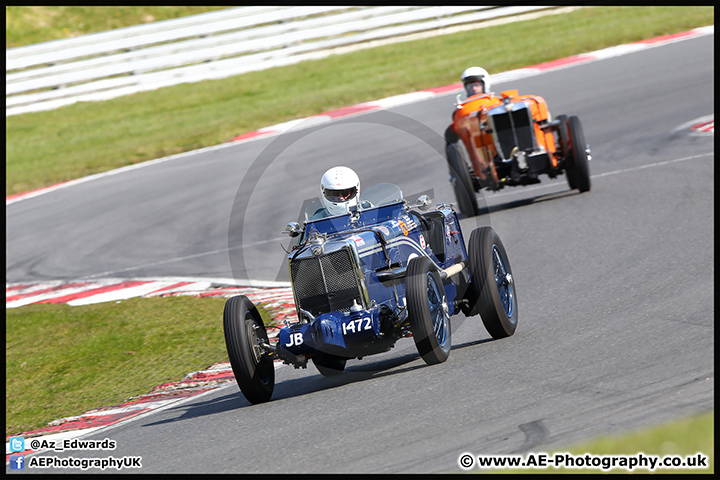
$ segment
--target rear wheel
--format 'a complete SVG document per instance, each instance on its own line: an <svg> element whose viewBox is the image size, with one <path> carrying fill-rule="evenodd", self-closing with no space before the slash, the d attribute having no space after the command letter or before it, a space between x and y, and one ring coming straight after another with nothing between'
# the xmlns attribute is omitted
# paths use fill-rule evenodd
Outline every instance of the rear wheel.
<svg viewBox="0 0 720 480"><path fill-rule="evenodd" d="M449 171L450 182L453 186L459 209L461 213L468 217L472 217L478 214L478 209L476 195L473 186L468 165L463 156L461 151L459 142L446 142L446 154ZM454 138L446 132L446 139ZM452 132L455 137L458 136Z"/></svg>
<svg viewBox="0 0 720 480"><path fill-rule="evenodd" d="M496 232L490 227L480 227L471 233L468 250L469 266L471 281L467 296L470 306L466 315L470 316L480 314L484 325L486 329L494 339L498 339L513 335L516 329L518 316L515 286L506 251L502 242Z"/></svg>
<svg viewBox="0 0 720 480"><path fill-rule="evenodd" d="M586 150L586 146L584 134L579 118L575 115L568 118L568 124L570 139L572 158L572 167L574 178L574 187L571 184L571 188L576 188L582 193L590 190L591 184L589 169L589 163Z"/></svg>
<svg viewBox="0 0 720 480"><path fill-rule="evenodd" d="M411 260L407 268L406 279L406 293L408 313L410 319L411 329L418 352L427 364L434 364L441 363L447 360L451 347L451 329L449 317L449 311L443 283L435 266L428 257L416 257Z"/></svg>
<svg viewBox="0 0 720 480"><path fill-rule="evenodd" d="M565 173L568 184L571 190L577 188L575 183L575 171L573 159L569 156L571 155L568 128L568 121L566 115L559 115L555 118L559 121L560 125L558 129L558 134L560 141L560 150L565 166Z"/></svg>
<svg viewBox="0 0 720 480"><path fill-rule="evenodd" d="M230 298L226 301L223 316L224 335L229 358L238 386L248 401L254 404L270 401L274 388L275 372L273 360L260 345L264 343L269 344L267 333L260 315L253 303L246 296L239 295Z"/></svg>

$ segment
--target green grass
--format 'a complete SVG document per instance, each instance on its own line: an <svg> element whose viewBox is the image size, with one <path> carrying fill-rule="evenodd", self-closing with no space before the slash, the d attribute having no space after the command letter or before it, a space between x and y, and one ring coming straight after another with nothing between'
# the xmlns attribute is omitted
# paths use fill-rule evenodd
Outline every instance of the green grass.
<svg viewBox="0 0 720 480"><path fill-rule="evenodd" d="M160 297L144 299L134 299L84 306L37 304L6 310L6 434L14 434L43 427L52 420L80 414L90 409L122 403L130 397L148 393L156 385L181 380L185 374L206 368L214 363L228 361L223 335L222 318L225 298ZM269 322L270 316L260 307L265 323Z"/></svg>
<svg viewBox="0 0 720 480"><path fill-rule="evenodd" d="M577 457L590 453L594 455L622 455L635 456L641 453L660 457L671 455L686 457L701 453L708 457L708 469L675 469L657 468L651 473L714 473L714 411L703 414L678 420L654 427L635 432L612 436L606 436L562 450L553 450L549 455L567 452ZM555 468L543 469L518 469L496 470L497 473L615 473L629 473L626 469L617 468L608 470L597 469ZM649 468L635 468L631 473L650 473Z"/></svg>
<svg viewBox="0 0 720 480"><path fill-rule="evenodd" d="M227 8L229 7L179 6L166 7L160 6L69 6L65 7L31 6L7 6L6 11L6 48L10 48L72 37L140 24L165 20Z"/></svg>
<svg viewBox="0 0 720 480"><path fill-rule="evenodd" d="M466 66L480 64L492 74L580 53L714 24L714 7L592 7L565 14L380 47L220 80L174 86L97 103L76 104L52 111L11 116L6 119L6 196L156 158L225 142L240 134L290 120L392 95L455 83Z"/></svg>

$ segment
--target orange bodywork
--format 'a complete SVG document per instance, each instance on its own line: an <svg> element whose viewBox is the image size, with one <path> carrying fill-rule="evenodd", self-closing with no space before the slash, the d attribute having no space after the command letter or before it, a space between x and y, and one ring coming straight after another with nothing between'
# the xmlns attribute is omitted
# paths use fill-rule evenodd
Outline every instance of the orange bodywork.
<svg viewBox="0 0 720 480"><path fill-rule="evenodd" d="M519 95L517 90L502 91L500 99L492 94L486 94L473 96L457 107L453 115L453 129L463 141L472 163L474 172L477 177L483 179L487 176L485 172L497 155L496 149L487 119L487 113L490 109L504 105L504 99L508 98L510 102L523 101L529 105L534 125L536 148L547 151L552 167L557 167L556 148L556 141L552 131L541 129L540 124L549 120L549 114L546 102L542 97L535 95ZM481 131L481 125L486 127Z"/></svg>

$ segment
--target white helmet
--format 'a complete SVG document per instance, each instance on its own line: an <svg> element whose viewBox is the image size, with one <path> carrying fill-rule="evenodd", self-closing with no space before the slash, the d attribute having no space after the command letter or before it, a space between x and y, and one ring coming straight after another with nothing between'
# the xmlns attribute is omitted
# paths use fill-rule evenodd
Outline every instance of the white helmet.
<svg viewBox="0 0 720 480"><path fill-rule="evenodd" d="M360 191L360 181L358 176L352 169L342 166L337 166L326 171L321 180L321 198L325 207L331 215L339 215L348 213L351 206L356 206L358 203L358 198Z"/></svg>
<svg viewBox="0 0 720 480"><path fill-rule="evenodd" d="M491 82L489 73L484 69L480 67L474 66L466 69L463 73L461 77L462 82L464 87L471 83L478 82L483 83L485 89L485 93L490 92L491 88Z"/></svg>

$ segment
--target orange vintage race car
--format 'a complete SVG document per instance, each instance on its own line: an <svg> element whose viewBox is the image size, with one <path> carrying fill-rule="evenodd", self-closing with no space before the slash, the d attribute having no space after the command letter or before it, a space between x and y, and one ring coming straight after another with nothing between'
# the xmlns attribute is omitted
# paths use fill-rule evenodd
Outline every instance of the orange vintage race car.
<svg viewBox="0 0 720 480"><path fill-rule="evenodd" d="M586 142L578 116L559 115L553 119L543 98L536 95L519 95L518 90L506 90L498 97L491 93L469 94L465 87L458 96L452 123L445 132L447 161L450 173L450 180L456 194L459 210L468 217L479 214L476 192L483 188L490 190L498 190L506 186L528 185L540 182L539 175L546 174L552 179L564 171L570 188L584 192L589 191L591 186L589 169L590 149Z"/></svg>

